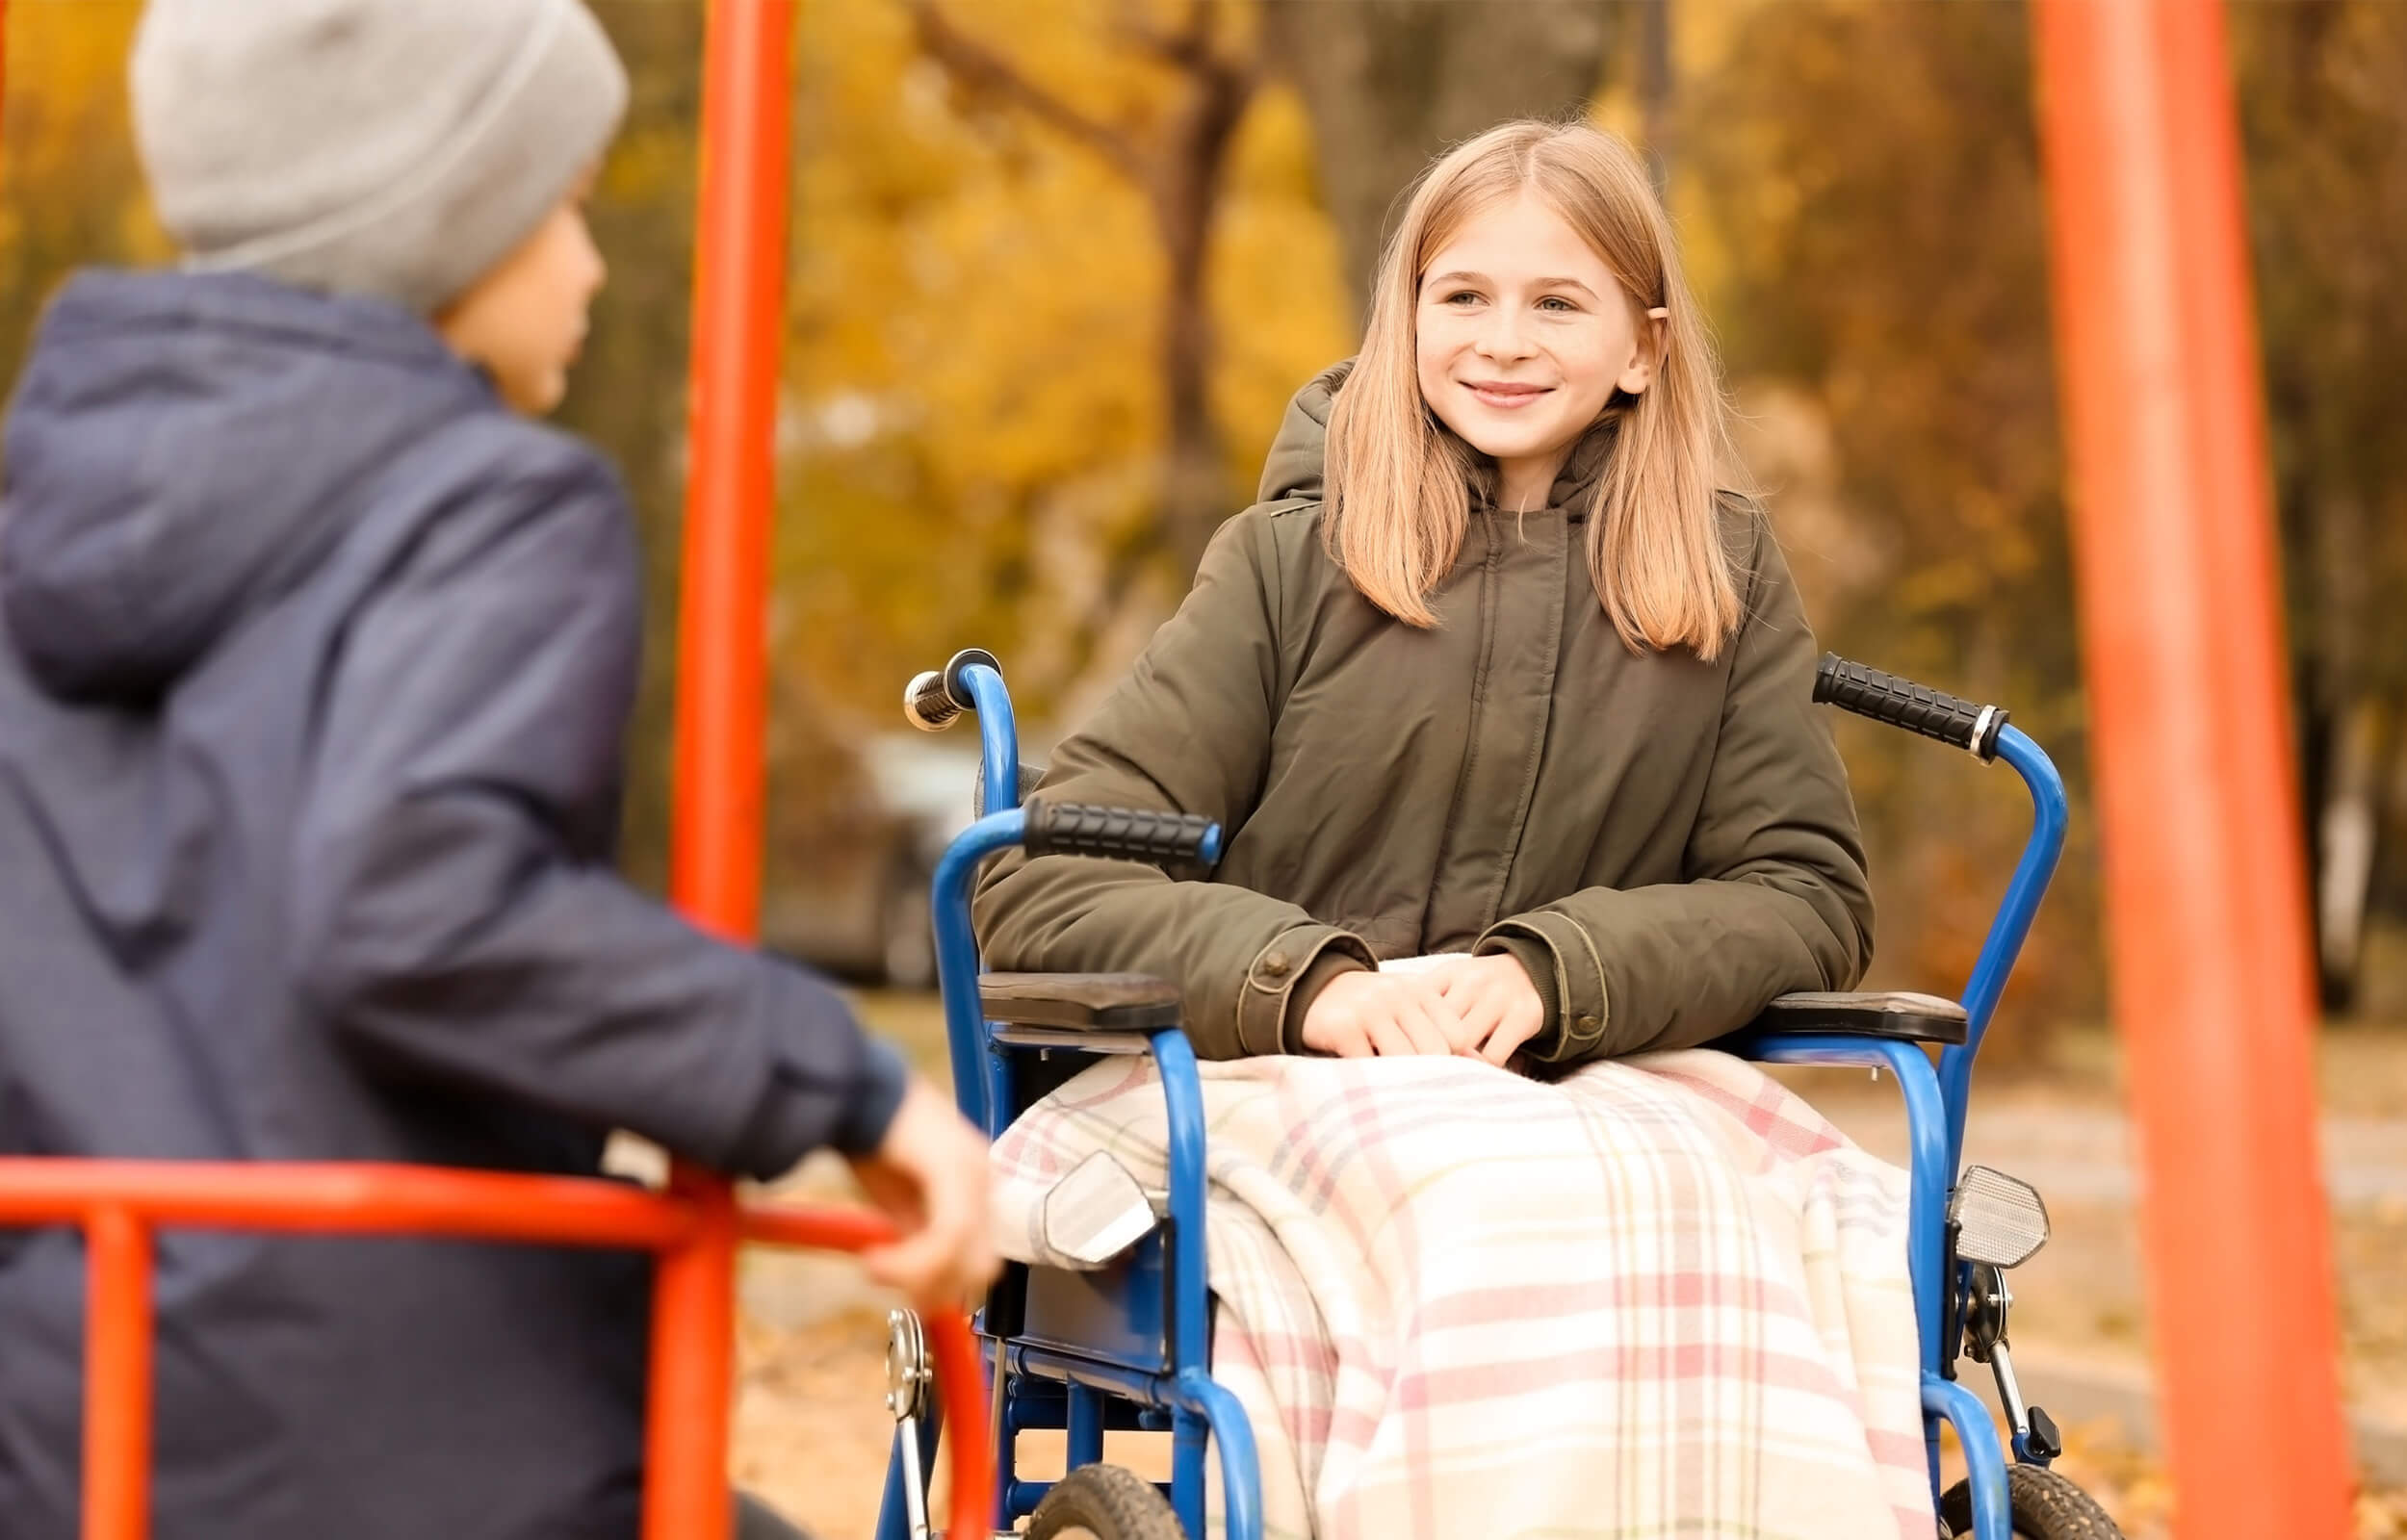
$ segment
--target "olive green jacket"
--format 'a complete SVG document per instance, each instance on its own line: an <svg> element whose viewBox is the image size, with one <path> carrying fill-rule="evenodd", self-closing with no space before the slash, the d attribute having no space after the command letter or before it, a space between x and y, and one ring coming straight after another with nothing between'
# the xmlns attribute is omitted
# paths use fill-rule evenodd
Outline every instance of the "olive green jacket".
<svg viewBox="0 0 2407 1540"><path fill-rule="evenodd" d="M1418 631L1364 601L1322 547L1319 503L1325 424L1341 365L1298 394L1268 460L1259 503L1225 524L1203 558L1194 589L1094 718L1057 749L1038 794L1055 800L1207 813L1226 827L1226 854L1212 881L1181 881L1131 861L1010 856L981 884L976 922L991 963L1005 970L1147 972L1180 985L1197 1051L1214 1059L1295 1051L1303 1005L1336 970L1445 950L1511 951L1528 966L1550 1009L1534 1058L1561 1063L1698 1043L1742 1025L1780 992L1850 988L1867 963L1873 916L1854 808L1827 726L1809 700L1817 652L1780 551L1757 509L1725 498L1725 533L1744 559L1744 629L1711 664L1685 651L1634 654L1619 639L1596 595L1584 555L1585 511L1612 435L1603 427L1577 448L1543 512L1499 513L1477 495L1461 558L1433 600L1440 626Z"/></svg>

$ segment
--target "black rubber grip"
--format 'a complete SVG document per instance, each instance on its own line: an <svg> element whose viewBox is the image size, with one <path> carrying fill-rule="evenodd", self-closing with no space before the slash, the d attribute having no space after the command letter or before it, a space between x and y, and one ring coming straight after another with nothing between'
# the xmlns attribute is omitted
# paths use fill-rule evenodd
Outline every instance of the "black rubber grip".
<svg viewBox="0 0 2407 1540"><path fill-rule="evenodd" d="M1051 802L1027 802L1024 845L1031 858L1054 853L1123 859L1157 863L1212 864L1205 857L1207 846L1216 843L1217 824L1203 815Z"/></svg>
<svg viewBox="0 0 2407 1540"><path fill-rule="evenodd" d="M2006 710L1979 705L1826 653L1818 667L1812 699L1967 750L1986 761L1995 758L1997 738L2007 719Z"/></svg>

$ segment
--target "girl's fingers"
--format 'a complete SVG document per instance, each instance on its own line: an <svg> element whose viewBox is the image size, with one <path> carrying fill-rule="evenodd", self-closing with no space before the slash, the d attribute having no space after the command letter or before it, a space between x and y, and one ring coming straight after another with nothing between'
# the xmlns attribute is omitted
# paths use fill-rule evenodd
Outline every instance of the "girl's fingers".
<svg viewBox="0 0 2407 1540"><path fill-rule="evenodd" d="M1480 1050L1481 1057L1501 1067L1506 1065L1514 1052L1536 1036L1543 1021L1542 1013L1535 1016L1521 1014L1500 1025L1488 1039Z"/></svg>
<svg viewBox="0 0 2407 1540"><path fill-rule="evenodd" d="M1367 1024L1372 1054L1380 1056L1409 1056L1416 1052L1411 1039L1399 1022L1391 1018L1375 1018Z"/></svg>
<svg viewBox="0 0 2407 1540"><path fill-rule="evenodd" d="M1434 1011L1431 1001L1416 991L1408 995L1399 1003L1398 1023L1412 1043L1414 1053L1433 1056L1447 1056L1455 1051L1455 1041L1440 1021L1446 1008L1441 1004Z"/></svg>
<svg viewBox="0 0 2407 1540"><path fill-rule="evenodd" d="M1492 1032L1501 1018L1500 1013L1489 999L1483 994L1451 996L1445 1003L1445 1010L1454 1018L1446 1025L1451 1053L1471 1055Z"/></svg>

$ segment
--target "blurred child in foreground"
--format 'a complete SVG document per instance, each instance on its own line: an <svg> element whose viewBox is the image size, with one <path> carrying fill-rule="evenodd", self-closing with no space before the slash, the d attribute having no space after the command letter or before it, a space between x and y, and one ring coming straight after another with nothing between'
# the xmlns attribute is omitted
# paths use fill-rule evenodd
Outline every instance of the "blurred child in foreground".
<svg viewBox="0 0 2407 1540"><path fill-rule="evenodd" d="M723 1172L767 1178L832 1144L907 1232L871 1269L919 1299L955 1299L989 1277L982 1142L815 977L703 935L623 883L610 864L639 637L638 567L625 495L593 449L530 420L556 405L605 274L579 204L627 100L622 66L579 0L153 0L138 35L131 77L138 136L158 212L187 255L178 271L80 273L48 308L7 421L0 588L0 1154L191 1159L391 1161L592 1175L608 1130L626 1127ZM176 1231L159 1238L155 1530L162 1540L517 1540L635 1534L650 1263L636 1254L409 1240L336 1240ZM77 1528L83 1267L74 1233L0 1233L0 1512L12 1540L65 1540ZM747 1502L742 1533L791 1532Z"/></svg>

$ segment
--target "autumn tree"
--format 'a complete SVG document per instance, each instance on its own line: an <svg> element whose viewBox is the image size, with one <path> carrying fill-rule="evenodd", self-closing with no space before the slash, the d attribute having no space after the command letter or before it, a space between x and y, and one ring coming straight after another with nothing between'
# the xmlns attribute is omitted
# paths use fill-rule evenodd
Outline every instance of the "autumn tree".
<svg viewBox="0 0 2407 1540"><path fill-rule="evenodd" d="M1608 0L1522 0L1493 5L1433 4L1428 0L1354 0L1338 6L1317 0L1263 0L1267 50L1298 86L1313 124L1315 158L1328 209L1339 232L1348 287L1359 318L1391 211L1400 208L1399 195L1435 154L1512 116L1585 116L1620 31L1621 9Z"/></svg>
<svg viewBox="0 0 2407 1540"><path fill-rule="evenodd" d="M1123 42L1167 71L1174 83L1147 112L1115 119L1090 113L1016 63L1009 50L954 20L939 0L906 0L920 46L950 77L968 107L1018 110L1092 153L1140 193L1166 267L1157 348L1166 420L1157 519L1133 527L1113 552L1108 588L1123 587L1142 561L1167 551L1179 572L1191 574L1212 531L1231 509L1221 439L1208 398L1214 335L1206 290L1206 268L1215 215L1231 143L1256 89L1256 52L1229 0L1186 0L1177 20L1163 21L1144 7L1128 7L1112 24Z"/></svg>
<svg viewBox="0 0 2407 1540"><path fill-rule="evenodd" d="M44 302L73 268L96 264L137 264L164 257L168 244L149 214L131 138L124 63L139 9L131 0L87 4L59 0L16 0L8 16L7 90L0 101L0 383L13 379Z"/></svg>
<svg viewBox="0 0 2407 1540"><path fill-rule="evenodd" d="M1246 502L1283 402L1311 373L1348 349L1333 241L1312 186L1308 129L1293 91L1279 82L1256 85L1216 156L1217 173L1171 179L1211 202L1180 216L1189 234L1166 236L1163 187L966 64L966 48L1153 165L1177 143L1201 144L1194 68L1163 56L1198 12L1115 0L945 0L934 15L955 65L932 56L925 25L903 0L816 0L800 13L796 81L796 169L787 454L776 629L781 658L820 686L827 708L890 727L893 693L912 670L972 642L1001 653L1029 716L1042 723L1110 681L1186 588L1200 540ZM1223 0L1204 13L1217 58L1251 57L1251 9ZM1202 237L1203 265L1173 255Z"/></svg>
<svg viewBox="0 0 2407 1540"><path fill-rule="evenodd" d="M2407 438L2397 431L2396 372L2407 351L2407 297L2397 283L2407 250L2407 11L2372 0L2314 0L2296 5L2240 8L2234 13L2262 344L2288 582L2306 808L2325 1005L2341 1012L2360 1001L2369 920L2407 904L2407 615L2394 599L2407 584Z"/></svg>
<svg viewBox="0 0 2407 1540"><path fill-rule="evenodd" d="M2084 737L2057 411L2027 16L2021 6L1909 6L1836 1L1746 10L1718 69L1684 88L1683 203L1743 410L1750 457L1825 644L1968 696L2004 702L2082 785ZM2026 811L2015 790L1915 741L1849 722L1841 727L1883 899L1880 971L1897 984L1943 988L1964 977L2023 834ZM2099 966L2087 819L2075 820L2076 844L2017 986L2022 998L2061 1009L2094 1009Z"/></svg>

